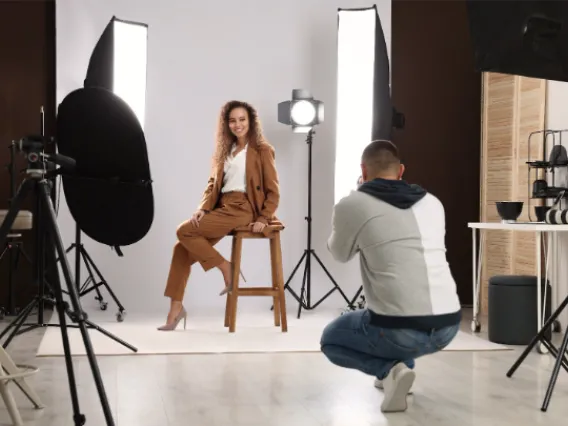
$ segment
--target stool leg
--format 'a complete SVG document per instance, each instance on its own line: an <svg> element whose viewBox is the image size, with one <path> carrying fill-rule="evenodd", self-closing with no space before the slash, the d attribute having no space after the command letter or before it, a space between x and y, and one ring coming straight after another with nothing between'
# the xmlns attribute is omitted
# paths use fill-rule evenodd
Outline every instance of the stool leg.
<svg viewBox="0 0 568 426"><path fill-rule="evenodd" d="M279 292L278 300L280 309L281 327L282 332L287 332L287 321L286 304L284 288L284 281L282 261L281 243L280 238L280 234L278 231L271 240L271 252L274 252L274 262L273 271L275 271L275 278L276 276L275 284L278 288Z"/></svg>
<svg viewBox="0 0 568 426"><path fill-rule="evenodd" d="M277 257L275 239L277 237L273 237L269 240L270 246L271 268L272 288L277 291L279 287L278 274L277 268L278 268L276 257ZM281 326L280 298L280 294L279 292L273 296L273 302L274 324L277 328Z"/></svg>
<svg viewBox="0 0 568 426"><path fill-rule="evenodd" d="M235 332L236 323L237 305L239 289L240 264L241 260L242 246L242 238L238 237L234 237L235 243L233 253L234 251L233 264L232 279L233 285L233 289L230 295L229 304L230 305L229 312L229 332Z"/></svg>
<svg viewBox="0 0 568 426"><path fill-rule="evenodd" d="M0 393L11 418L13 426L22 426L24 425L19 411L13 395L8 387L8 383L4 380L0 380ZM5 375L2 366L0 366L0 377Z"/></svg>
<svg viewBox="0 0 568 426"><path fill-rule="evenodd" d="M32 403L37 409L45 408L45 406L34 389L29 385L25 378L21 378L13 380L19 387L25 395ZM20 371L19 367L15 363L5 349L0 345L0 369L4 368L9 375L13 375L19 373Z"/></svg>
<svg viewBox="0 0 568 426"><path fill-rule="evenodd" d="M230 297L230 293L227 293L226 298L225 320L224 325L225 327L229 327L230 323L230 312L231 306ZM235 265L236 243L236 239L234 236L232 240L231 257L231 264Z"/></svg>

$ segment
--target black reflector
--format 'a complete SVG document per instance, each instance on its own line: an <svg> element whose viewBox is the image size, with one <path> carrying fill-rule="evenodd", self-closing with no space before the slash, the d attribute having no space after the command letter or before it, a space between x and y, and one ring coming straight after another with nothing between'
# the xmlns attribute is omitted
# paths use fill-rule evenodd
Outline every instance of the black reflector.
<svg viewBox="0 0 568 426"><path fill-rule="evenodd" d="M112 246L127 246L140 241L150 229L154 214L153 196L147 149L143 130L135 114L125 101L106 89L93 87L79 89L70 93L59 106L57 122L58 153L76 159L76 168L74 174L65 174L62 179L66 201L73 219L84 233L97 242Z"/></svg>

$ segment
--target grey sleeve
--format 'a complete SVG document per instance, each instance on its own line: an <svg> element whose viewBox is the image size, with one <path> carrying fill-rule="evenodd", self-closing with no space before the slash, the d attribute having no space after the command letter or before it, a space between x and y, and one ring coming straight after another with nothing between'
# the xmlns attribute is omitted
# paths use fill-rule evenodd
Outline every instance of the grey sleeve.
<svg viewBox="0 0 568 426"><path fill-rule="evenodd" d="M348 199L347 198L340 201L334 208L332 216L332 231L327 243L328 249L336 261L345 263L351 260L359 250L357 239L360 229L359 223L357 224L351 211Z"/></svg>

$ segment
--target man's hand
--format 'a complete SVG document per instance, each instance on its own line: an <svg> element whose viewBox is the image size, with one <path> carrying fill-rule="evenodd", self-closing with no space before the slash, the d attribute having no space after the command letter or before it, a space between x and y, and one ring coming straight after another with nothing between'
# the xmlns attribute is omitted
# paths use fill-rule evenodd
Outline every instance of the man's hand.
<svg viewBox="0 0 568 426"><path fill-rule="evenodd" d="M203 217L205 215L205 211L203 210L197 210L192 216L190 220L190 224L191 222L195 227L199 227L199 222Z"/></svg>
<svg viewBox="0 0 568 426"><path fill-rule="evenodd" d="M260 222L255 222L248 225L252 228L252 232L257 233L259 233L263 231L263 230L266 226L264 223Z"/></svg>

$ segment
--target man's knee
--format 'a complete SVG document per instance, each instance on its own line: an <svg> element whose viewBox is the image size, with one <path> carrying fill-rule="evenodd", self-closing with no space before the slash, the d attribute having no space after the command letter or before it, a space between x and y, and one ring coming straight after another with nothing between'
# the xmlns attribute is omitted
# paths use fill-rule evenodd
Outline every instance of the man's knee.
<svg viewBox="0 0 568 426"><path fill-rule="evenodd" d="M329 345L336 341L335 334L336 336L337 329L336 325L337 319L326 325L322 333L320 340L320 345L322 348L322 352L324 346Z"/></svg>

